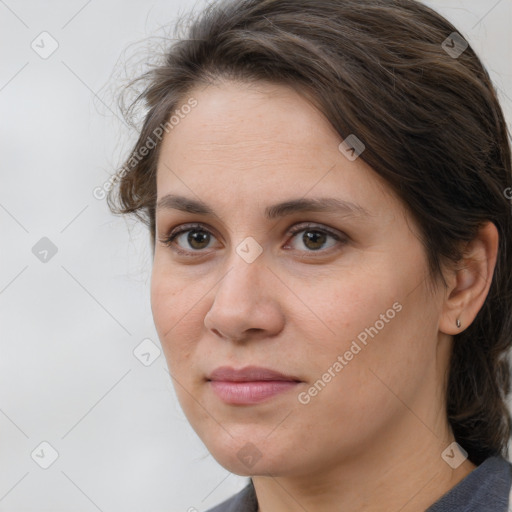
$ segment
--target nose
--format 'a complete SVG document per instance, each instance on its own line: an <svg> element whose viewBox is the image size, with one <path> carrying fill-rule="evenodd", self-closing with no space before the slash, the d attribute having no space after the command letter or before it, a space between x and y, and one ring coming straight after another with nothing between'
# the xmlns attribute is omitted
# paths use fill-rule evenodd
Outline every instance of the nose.
<svg viewBox="0 0 512 512"><path fill-rule="evenodd" d="M276 336L284 327L284 317L279 298L281 283L267 267L262 255L252 263L248 263L235 254L232 265L215 290L212 306L204 318L205 327L219 337L224 339L238 342L253 339L262 339Z"/></svg>

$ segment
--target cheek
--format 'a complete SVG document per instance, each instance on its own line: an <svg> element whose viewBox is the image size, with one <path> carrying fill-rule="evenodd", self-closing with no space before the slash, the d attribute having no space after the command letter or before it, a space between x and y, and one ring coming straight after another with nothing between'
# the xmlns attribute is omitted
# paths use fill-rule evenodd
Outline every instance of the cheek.
<svg viewBox="0 0 512 512"><path fill-rule="evenodd" d="M298 417L303 426L321 423L317 427L317 437L332 440L330 445L347 443L343 449L348 451L359 448L378 436L378 432L391 426L405 411L403 403L410 404L417 389L426 378L425 369L418 365L418 356L403 350L401 339L407 335L400 327L402 310L378 334L368 335L366 345L358 340L357 335L365 330L368 324L363 315L346 328L351 330L351 335L332 338L330 347L317 348L316 359L311 358L315 367L309 387L304 390L306 394L300 397L302 405ZM374 316L369 308L365 314L368 320Z"/></svg>
<svg viewBox="0 0 512 512"><path fill-rule="evenodd" d="M379 422L383 425L404 410L403 403L413 403L415 396L430 377L434 358L435 320L420 293L406 297L400 292L390 293L390 288L385 286L367 293L360 292L356 300L347 302L339 301L337 306L332 306L340 315L336 336L331 336L329 344L324 340L316 358L317 378L321 381L329 381L325 386L317 381L320 390L310 402L311 410L349 431L356 437L360 434L373 432ZM332 320L329 325L336 326L336 321ZM328 369L337 376L331 377ZM422 319L418 325L418 318Z"/></svg>
<svg viewBox="0 0 512 512"><path fill-rule="evenodd" d="M199 317L201 304L197 302L200 297L196 298L187 295L185 286L159 272L153 271L151 286L151 307L155 326L169 367L171 371L178 371L186 362L191 360L195 344L193 340L197 340L203 324Z"/></svg>
<svg viewBox="0 0 512 512"><path fill-rule="evenodd" d="M378 321L379 332L385 333L395 320L388 318L400 316L392 307L400 295L400 285L389 281L384 282L381 276L379 280L370 272L362 272L357 274L345 275L338 280L330 279L314 285L302 285L302 296L307 297L304 301L310 310L302 304L299 310L305 312L310 317L311 327L306 327L312 335L308 339L317 347L323 347L318 355L325 352L329 353L342 354L350 348L352 342L359 334L362 344L366 339L372 339L365 329L369 328ZM390 323L383 323L379 318L382 313ZM296 308L288 313L292 316L297 313ZM302 318L301 325L306 326L306 317ZM316 326L316 337L314 333L312 326Z"/></svg>
<svg viewBox="0 0 512 512"><path fill-rule="evenodd" d="M384 388L370 370L379 376L382 371L385 377L392 380L396 377L395 369L403 368L402 377L406 375L409 367L425 356L426 346L414 346L410 341L417 333L418 325L410 320L421 315L428 316L420 293L407 295L410 290L410 282L417 282L412 273L407 277L407 269L403 268L403 275L388 270L377 275L373 272L366 272L345 276L337 282L331 281L317 288L314 295L309 294L309 304L315 313L314 322L310 323L312 314L297 320L304 328L306 344L304 348L312 373L319 379L330 370L338 377L330 379L334 384L330 388L342 387L360 402L365 395L370 399L376 388ZM329 381L329 374L324 378Z"/></svg>

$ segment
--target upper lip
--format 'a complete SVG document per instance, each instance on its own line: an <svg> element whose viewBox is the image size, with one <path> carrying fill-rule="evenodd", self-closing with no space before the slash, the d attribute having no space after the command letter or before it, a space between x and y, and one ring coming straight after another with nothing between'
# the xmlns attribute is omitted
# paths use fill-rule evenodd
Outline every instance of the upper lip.
<svg viewBox="0 0 512 512"><path fill-rule="evenodd" d="M284 374L280 372L266 368L254 366L248 366L237 370L231 367L225 366L217 368L208 375L207 380L240 382L259 381L295 381L300 382L300 379L294 376Z"/></svg>

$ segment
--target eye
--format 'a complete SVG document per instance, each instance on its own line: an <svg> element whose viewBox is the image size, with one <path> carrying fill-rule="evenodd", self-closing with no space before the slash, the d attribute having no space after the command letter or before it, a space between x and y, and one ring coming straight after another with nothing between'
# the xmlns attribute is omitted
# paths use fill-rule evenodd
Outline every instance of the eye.
<svg viewBox="0 0 512 512"><path fill-rule="evenodd" d="M215 238L210 230L200 224L183 225L171 232L168 236L159 241L166 246L170 247L179 254L186 255L191 255L202 252L207 249L211 241ZM306 249L305 252L321 252L328 250L337 245L346 242L341 236L334 232L325 228L310 224L303 224L295 227L287 233L294 240L301 242ZM324 247L329 238L334 241L326 248ZM297 250L304 252L304 249L293 247ZM302 237L296 238L299 233L303 233Z"/></svg>
<svg viewBox="0 0 512 512"><path fill-rule="evenodd" d="M325 228L318 227L317 225L308 224L297 226L288 233L293 236L293 241L298 243L304 247L306 247L307 252L317 252L330 249L340 243L344 242L343 238L334 232ZM325 245L329 238L335 241L326 248ZM304 234L300 237L296 236L301 233ZM303 250L300 246L297 250Z"/></svg>
<svg viewBox="0 0 512 512"><path fill-rule="evenodd" d="M201 225L197 224L193 225L183 225L178 229L173 230L168 236L159 241L166 246L170 247L179 254L188 255L195 252L200 252L207 248L212 238L214 238L211 232Z"/></svg>

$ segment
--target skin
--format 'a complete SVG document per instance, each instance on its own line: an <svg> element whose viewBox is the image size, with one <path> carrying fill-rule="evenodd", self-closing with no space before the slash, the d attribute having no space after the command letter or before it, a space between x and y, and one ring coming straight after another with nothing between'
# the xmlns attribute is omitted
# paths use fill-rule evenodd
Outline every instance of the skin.
<svg viewBox="0 0 512 512"><path fill-rule="evenodd" d="M426 257L414 219L384 181L360 158L350 162L337 148L342 140L319 111L288 86L264 83L250 85L226 81L190 93L199 103L163 140L157 171L158 200L170 193L204 201L215 211L215 216L157 208L155 249L151 286L151 303L154 320L182 408L195 431L218 462L233 473L252 476L261 512L316 511L423 511L476 468L468 459L454 470L440 457L454 439L445 414L444 389L453 335L470 326L487 295L496 260L499 233L490 222L468 246L461 266L445 272L448 287L428 285ZM250 365L262 366L300 377L301 382L295 388L256 405L227 405L214 394L205 377L215 368L225 365L240 368ZM362 218L324 212L303 212L272 220L264 218L266 206L302 197L333 197L355 202L370 213ZM374 324L397 301L403 307L307 405L298 400L350 347L358 334ZM192 247L183 234L174 244L192 254L184 257L162 242L174 227L200 222L211 238ZM248 237L254 237L264 252L249 264L235 250ZM329 236L315 244L303 239L306 232L329 228L346 240L340 243ZM251 442L262 456L251 468L236 454ZM305 222L315 224L293 236L288 230Z"/></svg>

